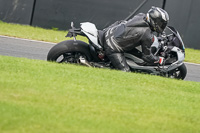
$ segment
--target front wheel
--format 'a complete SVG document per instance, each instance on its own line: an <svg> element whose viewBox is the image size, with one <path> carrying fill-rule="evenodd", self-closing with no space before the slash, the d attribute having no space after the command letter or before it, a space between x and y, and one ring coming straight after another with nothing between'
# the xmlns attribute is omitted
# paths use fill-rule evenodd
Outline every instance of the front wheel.
<svg viewBox="0 0 200 133"><path fill-rule="evenodd" d="M181 79L183 80L185 78L187 73L187 69L184 63L183 64L174 70L170 71L168 74L168 75L170 78Z"/></svg>

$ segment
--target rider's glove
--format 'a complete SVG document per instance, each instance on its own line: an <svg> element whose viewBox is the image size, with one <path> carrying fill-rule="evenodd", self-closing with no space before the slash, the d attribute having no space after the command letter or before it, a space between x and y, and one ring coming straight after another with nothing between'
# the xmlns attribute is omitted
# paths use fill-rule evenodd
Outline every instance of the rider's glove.
<svg viewBox="0 0 200 133"><path fill-rule="evenodd" d="M164 57L159 57L159 64L162 65L163 65L164 59Z"/></svg>
<svg viewBox="0 0 200 133"><path fill-rule="evenodd" d="M159 57L159 59L153 63L155 63L161 65L163 65L164 59L164 57Z"/></svg>

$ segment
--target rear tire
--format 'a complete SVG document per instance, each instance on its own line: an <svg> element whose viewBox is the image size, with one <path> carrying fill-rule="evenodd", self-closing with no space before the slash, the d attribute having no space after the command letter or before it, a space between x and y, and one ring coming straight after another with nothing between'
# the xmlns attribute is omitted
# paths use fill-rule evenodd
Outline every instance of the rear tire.
<svg viewBox="0 0 200 133"><path fill-rule="evenodd" d="M81 41L77 41L69 40L68 41L64 41L59 43L58 44L51 48L47 56L47 61L51 61L61 63L79 63L79 58L82 57L88 60L88 61L91 60L91 57L89 49L89 45L86 43Z"/></svg>

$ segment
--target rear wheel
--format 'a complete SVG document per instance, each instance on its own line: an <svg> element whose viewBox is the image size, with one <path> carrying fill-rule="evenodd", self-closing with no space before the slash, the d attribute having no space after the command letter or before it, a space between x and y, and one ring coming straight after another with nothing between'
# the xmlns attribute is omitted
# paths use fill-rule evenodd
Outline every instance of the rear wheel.
<svg viewBox="0 0 200 133"><path fill-rule="evenodd" d="M83 54L79 52L65 52L67 53L63 53L59 54L56 58L55 56L53 60L50 61L54 61L60 63L70 63L75 64L73 63L78 64L80 63L79 59L81 58L79 57L87 59L87 57Z"/></svg>
<svg viewBox="0 0 200 133"><path fill-rule="evenodd" d="M91 57L89 49L88 44L85 43L81 41L77 41L75 42L72 40L68 40L70 41L65 41L58 44L51 48L51 49L48 54L47 59L49 61L51 61L61 63L73 63L78 64L80 63L79 59L82 58L84 58L89 61L90 59L91 61Z"/></svg>
<svg viewBox="0 0 200 133"><path fill-rule="evenodd" d="M182 80L186 77L187 71L187 69L184 63L183 64L174 70L169 72L168 75L168 77L178 79L182 79Z"/></svg>

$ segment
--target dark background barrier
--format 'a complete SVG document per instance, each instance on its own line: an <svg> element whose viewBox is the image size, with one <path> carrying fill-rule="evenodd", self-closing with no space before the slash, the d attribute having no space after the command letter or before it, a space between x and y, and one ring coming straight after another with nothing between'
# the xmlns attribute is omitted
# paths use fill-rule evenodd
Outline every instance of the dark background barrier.
<svg viewBox="0 0 200 133"><path fill-rule="evenodd" d="M150 8L152 6L165 7L165 10L169 13L170 19L169 25L173 26L180 31L182 37L186 45L186 47L200 49L200 44L199 46L200 39L199 35L200 29L199 25L200 21L199 15L200 9L198 6L200 5L200 0L144 0L103 0L99 1L93 0L0 0L0 20L7 22L17 23L22 24L27 24L40 27L47 28L57 28L61 30L67 30L70 26L71 21L73 21L76 27L79 27L79 23L88 21L96 24L98 29L102 29L108 26L118 20L124 19L128 16L139 7L140 4L146 1L144 5L135 12L137 13L142 12L146 13Z"/></svg>
<svg viewBox="0 0 200 133"><path fill-rule="evenodd" d="M180 32L186 46L187 47L193 48L200 49L200 43L199 45L200 39L199 35L200 31L200 25L199 27L200 21L200 15L199 17L200 10L199 6L200 4L200 0L167 0L165 8L165 10L169 13L170 17L170 21L169 25L171 25L173 26Z"/></svg>
<svg viewBox="0 0 200 133"><path fill-rule="evenodd" d="M63 30L70 28L70 23L73 21L77 27L78 25L79 27L79 23L87 21L91 22L96 24L97 28L102 29L108 26L118 20L120 20L124 19L138 7L143 1L144 0L97 0L66 0L53 0L37 0L35 7L35 10L33 20L33 25L48 28L56 27ZM139 11L143 12L147 12L149 8L153 5L161 7L163 3L162 0L148 0L142 7Z"/></svg>
<svg viewBox="0 0 200 133"><path fill-rule="evenodd" d="M33 8L34 0L0 0L0 20L4 21L5 22L9 22L23 24L30 24L32 18Z"/></svg>

